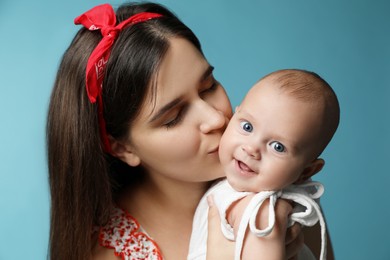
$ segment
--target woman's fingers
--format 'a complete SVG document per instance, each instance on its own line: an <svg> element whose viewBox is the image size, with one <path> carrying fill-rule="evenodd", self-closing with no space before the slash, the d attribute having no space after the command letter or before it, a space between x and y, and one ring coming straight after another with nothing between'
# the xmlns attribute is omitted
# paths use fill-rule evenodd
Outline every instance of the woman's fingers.
<svg viewBox="0 0 390 260"><path fill-rule="evenodd" d="M295 224L287 229L286 236L286 253L287 259L298 259L298 256L297 258L299 252L302 248L304 244L304 237L301 226L299 223L295 223Z"/></svg>
<svg viewBox="0 0 390 260"><path fill-rule="evenodd" d="M299 223L295 223L290 227L289 227L286 233L286 245L287 245L293 242L297 239L302 240L303 243L303 234L301 225Z"/></svg>
<svg viewBox="0 0 390 260"><path fill-rule="evenodd" d="M285 241L285 245L286 255L287 259L297 259L298 253L303 247L304 240L304 236L302 231L301 224L296 223L292 226L287 228L286 232ZM292 205L290 201L281 199L277 201L276 207L276 211L277 217L281 223L287 223L289 215L291 214L292 209Z"/></svg>
<svg viewBox="0 0 390 260"><path fill-rule="evenodd" d="M208 227L207 250L207 255L206 259L234 259L234 242L230 241L224 237L221 229L220 222L220 217L217 209L214 204L211 194L207 199L209 205L208 220Z"/></svg>

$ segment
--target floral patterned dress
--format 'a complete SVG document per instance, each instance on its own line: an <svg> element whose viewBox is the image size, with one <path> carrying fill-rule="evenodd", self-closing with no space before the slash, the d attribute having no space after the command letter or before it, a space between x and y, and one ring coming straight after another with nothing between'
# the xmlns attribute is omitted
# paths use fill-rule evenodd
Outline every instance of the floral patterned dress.
<svg viewBox="0 0 390 260"><path fill-rule="evenodd" d="M156 243L144 232L135 218L120 208L115 208L108 223L103 227L100 228L99 233L99 244L104 247L114 249L115 255L120 257L124 260L162 260L163 258L161 252Z"/></svg>

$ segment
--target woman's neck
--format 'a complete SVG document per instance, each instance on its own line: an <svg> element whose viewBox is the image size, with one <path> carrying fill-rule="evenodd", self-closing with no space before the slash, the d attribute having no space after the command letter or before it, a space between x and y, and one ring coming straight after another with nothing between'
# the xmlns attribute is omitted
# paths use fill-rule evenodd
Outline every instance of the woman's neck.
<svg viewBox="0 0 390 260"><path fill-rule="evenodd" d="M202 196L203 196L210 184L206 182L192 183L163 178L159 176L156 178L148 177L134 187L129 187L120 197L119 206L127 211L134 217L135 217L142 227L157 243L161 249L166 259L185 259L188 251L189 241L192 229L192 222L195 210Z"/></svg>
<svg viewBox="0 0 390 260"><path fill-rule="evenodd" d="M209 187L211 182L187 182L166 178L163 176L146 176L135 185L128 187L124 194L120 195L120 201L125 203L126 208L133 208L132 205L139 200L142 201L142 206L152 205L161 207L168 211L169 209L176 210L192 211L193 214L201 198Z"/></svg>

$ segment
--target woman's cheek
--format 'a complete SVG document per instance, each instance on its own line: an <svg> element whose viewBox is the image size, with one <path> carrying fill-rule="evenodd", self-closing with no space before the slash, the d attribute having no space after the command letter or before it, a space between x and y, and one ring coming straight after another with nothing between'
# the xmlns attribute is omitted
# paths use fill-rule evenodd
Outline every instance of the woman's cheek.
<svg viewBox="0 0 390 260"><path fill-rule="evenodd" d="M167 142L166 146L171 148L169 149L174 149L176 154L178 158L184 158L193 157L198 152L200 144L199 135L200 134L196 134L194 130L188 129L182 129L181 131L177 131L177 132L174 136L174 138L170 138Z"/></svg>

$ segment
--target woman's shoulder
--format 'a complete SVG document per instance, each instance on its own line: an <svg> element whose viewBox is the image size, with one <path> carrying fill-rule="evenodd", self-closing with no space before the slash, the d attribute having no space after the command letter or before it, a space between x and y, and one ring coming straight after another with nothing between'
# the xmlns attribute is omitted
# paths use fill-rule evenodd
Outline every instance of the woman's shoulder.
<svg viewBox="0 0 390 260"><path fill-rule="evenodd" d="M119 256L122 259L162 259L160 251L157 245L141 228L136 219L127 212L117 207L113 209L110 219L106 225L99 228L98 235L98 245L94 251L93 259L118 259Z"/></svg>

